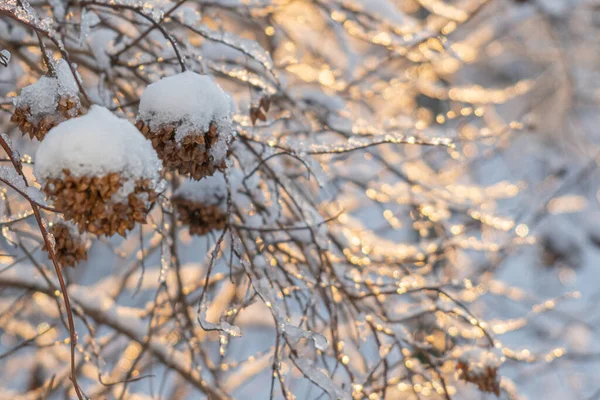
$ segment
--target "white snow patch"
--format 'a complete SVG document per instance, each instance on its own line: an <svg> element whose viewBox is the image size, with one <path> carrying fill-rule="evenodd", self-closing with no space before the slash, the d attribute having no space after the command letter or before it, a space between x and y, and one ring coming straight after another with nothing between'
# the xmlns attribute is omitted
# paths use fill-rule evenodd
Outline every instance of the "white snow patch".
<svg viewBox="0 0 600 400"><path fill-rule="evenodd" d="M96 29L88 36L87 41L92 53L98 64L98 67L107 72L111 77L113 73L111 66L111 60L109 54L115 51L115 40L118 36L117 32L107 29Z"/></svg>
<svg viewBox="0 0 600 400"><path fill-rule="evenodd" d="M89 36L93 27L100 23L100 19L94 12L84 8L81 15L80 30L80 34L79 41L80 45L84 43L85 39Z"/></svg>
<svg viewBox="0 0 600 400"><path fill-rule="evenodd" d="M460 361L468 365L470 371L475 374L484 374L487 368L496 369L500 367L504 361L504 357L500 349L495 348L489 349L472 346L465 346L461 347L457 347L454 352L454 356Z"/></svg>
<svg viewBox="0 0 600 400"><path fill-rule="evenodd" d="M62 96L70 97L74 101L79 102L77 84L69 67L66 61L60 59L56 65L56 76L41 76L38 81L22 89L21 94L14 100L17 107L29 107L31 115L35 120L49 114L54 114L58 106L59 98Z"/></svg>
<svg viewBox="0 0 600 400"><path fill-rule="evenodd" d="M33 187L28 187L25 182L24 178L20 175L18 173L13 166L0 166L0 179L1 179L23 195L25 195L36 203L45 206L46 204L45 197L37 188Z"/></svg>
<svg viewBox="0 0 600 400"><path fill-rule="evenodd" d="M212 121L217 125L218 133L218 138L209 150L215 165L226 159L228 146L233 134L232 114L230 97L208 76L188 71L180 74L164 78L148 86L142 95L140 103L138 119L148 123L151 130L157 130L168 125L175 125L175 138L180 144L187 135L207 132Z"/></svg>
<svg viewBox="0 0 600 400"><path fill-rule="evenodd" d="M207 205L221 205L225 208L225 200L227 197L227 185L223 173L216 173L212 176L206 177L198 181L191 180L187 180L175 191L174 196L183 198Z"/></svg>
<svg viewBox="0 0 600 400"><path fill-rule="evenodd" d="M222 129L227 128L231 129L232 117L229 96L208 76L188 71L180 74L164 78L148 86L142 95L140 103L138 119L149 122L151 130L158 129L166 125L179 125L176 131L177 140L182 140L189 132L205 132L209 130L210 123L214 121ZM231 132L221 132L226 134Z"/></svg>
<svg viewBox="0 0 600 400"><path fill-rule="evenodd" d="M149 141L127 120L119 118L104 107L93 105L86 115L66 121L51 129L39 147L36 154L35 176L42 185L46 179L61 177L64 169L68 169L73 176L103 176L112 172L119 172L123 177L133 179L150 179L154 184L158 183L161 164Z"/></svg>

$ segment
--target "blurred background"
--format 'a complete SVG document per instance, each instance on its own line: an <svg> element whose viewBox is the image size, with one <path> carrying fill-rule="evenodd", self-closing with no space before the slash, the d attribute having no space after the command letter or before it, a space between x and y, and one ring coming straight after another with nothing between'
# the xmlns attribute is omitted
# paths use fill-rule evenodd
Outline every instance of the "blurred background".
<svg viewBox="0 0 600 400"><path fill-rule="evenodd" d="M600 2L571 0L305 0L255 0L110 2L30 1L5 0L0 6L0 48L11 53L6 67L0 66L0 129L20 152L26 178L36 187L33 171L37 141L23 135L11 120L20 91L47 73L39 43L57 60L68 54L87 94L81 105L100 104L134 123L140 96L149 83L179 72L178 61L159 24L176 40L188 69L211 75L231 96L238 139L233 151L237 166L248 176L255 168L266 200L298 196L317 229L311 239L289 232L283 237L256 230L267 209L241 202L235 224L252 228L238 233L245 255L221 252L213 271L206 269L220 234L190 235L184 223L176 226L180 270L165 265L165 220L170 204L156 205L150 225L135 228L126 238L91 238L87 260L64 272L76 303L80 384L91 398L164 399L211 398L193 385L201 379L239 399L350 397L376 399L450 398L463 399L495 398L477 376L470 381L460 366L468 346L489 347L488 333L502 361L497 372L500 399L600 399L600 220L599 199ZM0 399L75 398L69 382L69 332L60 320L63 308L46 285L26 277L54 274L27 202L6 184L1 194L2 255L0 275ZM205 331L196 323L197 303L208 292L208 318L238 324L244 335ZM284 336L261 289L280 301L286 321L308 329L275 352ZM169 350L148 350L148 336L127 333L118 316L156 326L156 334ZM160 297L188 296L192 323L185 322L186 309ZM277 216L290 225L301 223L282 205ZM99 315L95 305L109 300L116 314ZM311 358L317 375L310 375L294 361ZM320 332L329 343L328 350L319 349L310 332ZM271 285L254 287L265 269ZM170 362L170 351L178 351L179 369ZM277 150L295 156L270 158ZM268 165L284 180L276 184ZM155 303L159 318L147 315ZM427 289L443 288L448 295Z"/></svg>

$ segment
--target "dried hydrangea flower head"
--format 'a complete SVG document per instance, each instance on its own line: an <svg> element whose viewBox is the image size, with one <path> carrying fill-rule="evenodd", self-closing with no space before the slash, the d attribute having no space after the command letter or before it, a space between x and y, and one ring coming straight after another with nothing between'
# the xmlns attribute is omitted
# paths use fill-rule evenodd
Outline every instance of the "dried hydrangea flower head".
<svg viewBox="0 0 600 400"><path fill-rule="evenodd" d="M540 258L544 266L550 268L559 267L573 269L578 268L582 265L584 248L587 238L579 226L574 225L568 218L558 215L546 219L539 225L538 230L537 243L539 247Z"/></svg>
<svg viewBox="0 0 600 400"><path fill-rule="evenodd" d="M189 71L165 78L148 86L142 94L136 126L152 143L165 167L170 170L176 170L196 180L213 175L216 170L224 170L230 143L233 137L232 115L230 98L210 77Z"/></svg>
<svg viewBox="0 0 600 400"><path fill-rule="evenodd" d="M185 225L189 226L189 231L191 235L203 235L213 230L220 230L225 228L227 221L227 186L226 181L222 173L218 173L210 177L207 177L199 181L188 180L181 185L174 194L172 200L180 221Z"/></svg>
<svg viewBox="0 0 600 400"><path fill-rule="evenodd" d="M83 260L87 260L87 251L90 243L86 235L78 232L76 226L68 221L59 221L51 224L48 231L54 236L54 250L57 260L62 267L68 266L73 267ZM43 250L47 251L47 247L44 245Z"/></svg>
<svg viewBox="0 0 600 400"><path fill-rule="evenodd" d="M65 219L73 221L78 227L80 232L86 231L94 234L111 236L115 233L125 236L126 231L133 229L136 222L144 223L146 214L156 199L160 177L160 161L151 145L129 121L117 117L105 108L98 106L92 106L88 114L62 123L51 130L39 147L36 155L35 176L50 199L54 201L55 207L64 214Z"/></svg>
<svg viewBox="0 0 600 400"><path fill-rule="evenodd" d="M470 346L460 347L455 350L455 354L458 358L457 367L459 374L459 378L464 381L476 384L481 391L493 393L498 397L500 393L500 381L497 372L504 359L498 349L491 349L491 350Z"/></svg>
<svg viewBox="0 0 600 400"><path fill-rule="evenodd" d="M11 118L12 122L16 123L23 134L27 134L33 139L43 140L49 130L63 121L81 115L81 106L79 98L77 85L66 61L61 59L57 64L53 76L41 76L37 82L22 89L21 93L15 100L15 110Z"/></svg>

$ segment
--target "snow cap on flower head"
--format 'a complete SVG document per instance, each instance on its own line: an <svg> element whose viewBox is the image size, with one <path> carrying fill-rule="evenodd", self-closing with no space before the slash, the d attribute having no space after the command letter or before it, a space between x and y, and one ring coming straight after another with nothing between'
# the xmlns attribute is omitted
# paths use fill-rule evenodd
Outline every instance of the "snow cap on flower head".
<svg viewBox="0 0 600 400"><path fill-rule="evenodd" d="M141 97L136 126L151 142L166 168L191 176L195 180L211 175L217 170L225 170L229 146L233 138L233 127L230 97L209 77L188 71L177 75L166 77L148 86Z"/></svg>

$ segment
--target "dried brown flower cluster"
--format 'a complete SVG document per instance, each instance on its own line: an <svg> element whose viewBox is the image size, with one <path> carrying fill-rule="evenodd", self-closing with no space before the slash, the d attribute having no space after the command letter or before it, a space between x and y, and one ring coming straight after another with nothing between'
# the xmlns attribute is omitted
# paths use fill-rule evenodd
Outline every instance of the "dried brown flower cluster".
<svg viewBox="0 0 600 400"><path fill-rule="evenodd" d="M497 368L489 366L484 366L482 371L476 371L472 369L464 362L457 362L457 368L459 372L459 378L467 382L473 383L477 385L479 389L486 392L493 393L498 397L500 394L499 380L497 374Z"/></svg>
<svg viewBox="0 0 600 400"><path fill-rule="evenodd" d="M49 130L63 121L77 116L81 114L80 104L78 100L69 96L62 95L59 99L56 112L39 116L32 115L30 106L26 104L16 107L14 112L10 120L17 125L23 134L28 134L31 139L36 138L40 141L44 139Z"/></svg>
<svg viewBox="0 0 600 400"><path fill-rule="evenodd" d="M135 188L127 197L125 201L114 201L112 198L126 181L117 173L113 173L100 177L78 177L71 175L70 171L64 170L64 178L49 178L43 189L50 199L54 201L55 207L63 213L65 218L74 222L78 227L80 232L86 231L93 234L111 236L115 233L125 237L126 232L133 229L136 222L145 223L145 217L149 209L148 204L152 204L157 199L157 194L148 180L140 180L135 183Z"/></svg>
<svg viewBox="0 0 600 400"><path fill-rule="evenodd" d="M192 235L203 235L213 230L221 230L225 228L227 221L227 213L218 205L208 205L180 196L174 196L172 200L180 220L183 224L189 226L189 233Z"/></svg>
<svg viewBox="0 0 600 400"><path fill-rule="evenodd" d="M60 222L54 224L49 228L49 232L54 236L55 242L54 250L57 260L62 267L68 266L73 267L82 260L87 260L87 248L85 239L71 230L67 224ZM44 246L43 250L47 251L47 247Z"/></svg>
<svg viewBox="0 0 600 400"><path fill-rule="evenodd" d="M175 138L175 133L176 127L172 125L165 126L158 130L151 130L150 125L140 120L135 124L143 135L150 140L159 157L163 162L165 169L176 170L181 174L189 175L193 179L198 180L204 177L213 175L216 170L222 171L226 168L226 164L224 160L219 164L215 164L210 155L210 149L214 145L218 138L218 129L216 123L211 123L208 131L203 133L193 134L186 135L182 142L178 143Z"/></svg>
<svg viewBox="0 0 600 400"><path fill-rule="evenodd" d="M266 115L270 109L271 99L267 97L264 97L260 99L258 106L251 107L250 112L250 116L252 124L255 125L257 120L260 120L264 122L267 120Z"/></svg>

